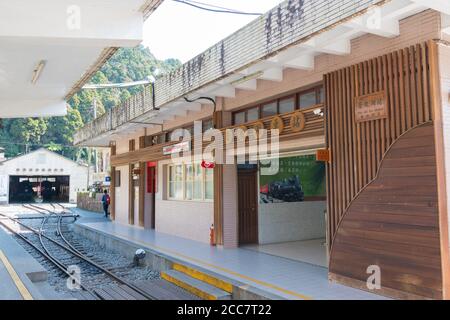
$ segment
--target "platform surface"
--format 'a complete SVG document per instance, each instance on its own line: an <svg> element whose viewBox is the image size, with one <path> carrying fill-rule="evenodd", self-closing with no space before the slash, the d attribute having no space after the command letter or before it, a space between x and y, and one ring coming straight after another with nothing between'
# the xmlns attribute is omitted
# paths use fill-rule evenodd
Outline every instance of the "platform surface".
<svg viewBox="0 0 450 320"><path fill-rule="evenodd" d="M217 247L212 247L206 244L174 236L140 228L112 222L100 216L72 207L73 213L78 213L83 217L77 222L89 229L108 234L118 238L135 243L143 247L148 248L166 255L224 276L231 279L248 284L252 286L280 297L290 299L342 299L373 300L388 299L379 295L337 284L328 282L328 273L326 268L250 250L240 248L228 249Z"/></svg>

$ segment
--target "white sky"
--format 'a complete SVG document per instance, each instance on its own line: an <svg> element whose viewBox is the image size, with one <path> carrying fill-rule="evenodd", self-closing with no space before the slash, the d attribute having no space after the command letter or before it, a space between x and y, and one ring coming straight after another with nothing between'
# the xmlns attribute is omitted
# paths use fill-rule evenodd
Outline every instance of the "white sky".
<svg viewBox="0 0 450 320"><path fill-rule="evenodd" d="M242 27L257 17L222 13L217 13L205 11L169 0L165 0L162 4L146 21L144 27L144 38L143 45L148 46L157 59L178 58L184 63ZM259 12L264 13L284 1L282 0L195 0L197 1L214 5L247 12Z"/></svg>

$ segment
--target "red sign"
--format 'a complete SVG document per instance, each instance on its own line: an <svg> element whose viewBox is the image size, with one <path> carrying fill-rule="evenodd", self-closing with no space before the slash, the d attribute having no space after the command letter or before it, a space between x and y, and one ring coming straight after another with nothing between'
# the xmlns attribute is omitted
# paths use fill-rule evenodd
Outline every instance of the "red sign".
<svg viewBox="0 0 450 320"><path fill-rule="evenodd" d="M147 167L157 167L157 162L147 162Z"/></svg>
<svg viewBox="0 0 450 320"><path fill-rule="evenodd" d="M213 169L215 167L215 163L213 162L208 162L204 160L203 160L201 164L202 167L206 169Z"/></svg>

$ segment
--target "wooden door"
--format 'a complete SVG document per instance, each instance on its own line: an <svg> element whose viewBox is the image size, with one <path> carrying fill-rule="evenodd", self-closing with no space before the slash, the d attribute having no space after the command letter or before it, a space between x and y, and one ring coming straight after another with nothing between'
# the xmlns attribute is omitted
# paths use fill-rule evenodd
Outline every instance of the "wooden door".
<svg viewBox="0 0 450 320"><path fill-rule="evenodd" d="M250 169L252 170L238 170L238 215L239 241L240 245L258 243L258 217L257 202L258 198L257 189L257 170Z"/></svg>

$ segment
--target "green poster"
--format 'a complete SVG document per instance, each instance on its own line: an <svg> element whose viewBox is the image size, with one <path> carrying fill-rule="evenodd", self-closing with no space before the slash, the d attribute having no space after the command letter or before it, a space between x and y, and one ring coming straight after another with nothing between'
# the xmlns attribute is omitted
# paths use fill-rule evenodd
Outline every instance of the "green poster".
<svg viewBox="0 0 450 320"><path fill-rule="evenodd" d="M306 155L279 159L279 172L275 175L260 175L260 197L261 203L299 202L306 201L312 201L325 200L326 193L325 172L325 163L315 161L315 155ZM262 163L260 167L265 167Z"/></svg>

